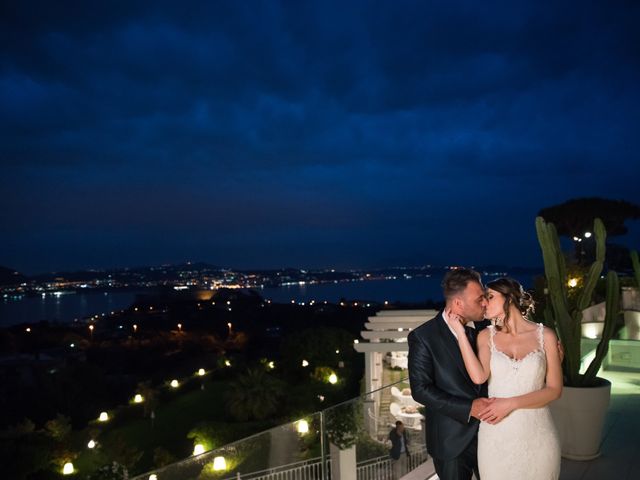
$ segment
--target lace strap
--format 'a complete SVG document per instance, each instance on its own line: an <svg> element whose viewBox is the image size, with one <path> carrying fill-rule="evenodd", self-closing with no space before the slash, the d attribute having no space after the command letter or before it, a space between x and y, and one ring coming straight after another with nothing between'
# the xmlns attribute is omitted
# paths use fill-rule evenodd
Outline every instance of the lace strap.
<svg viewBox="0 0 640 480"><path fill-rule="evenodd" d="M495 350L494 335L495 337L496 329L494 325L489 325L488 328L490 333L489 342L490 350L493 351Z"/></svg>
<svg viewBox="0 0 640 480"><path fill-rule="evenodd" d="M542 323L538 323L538 332L537 330L538 336L538 341L540 350L544 351L544 326Z"/></svg>

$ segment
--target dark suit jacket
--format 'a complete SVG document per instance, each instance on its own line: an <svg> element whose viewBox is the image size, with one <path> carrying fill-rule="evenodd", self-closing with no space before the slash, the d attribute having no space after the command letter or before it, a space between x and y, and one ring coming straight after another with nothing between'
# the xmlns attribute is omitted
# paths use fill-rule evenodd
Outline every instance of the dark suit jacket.
<svg viewBox="0 0 640 480"><path fill-rule="evenodd" d="M390 450L390 457L395 460L399 459L401 455L401 445L400 436L394 427L389 434L389 438L392 443L392 446ZM406 455L409 456L409 443L407 433L404 429L403 433Z"/></svg>
<svg viewBox="0 0 640 480"><path fill-rule="evenodd" d="M486 384L479 386L474 384L467 373L456 341L440 312L436 317L412 331L408 336L409 352L408 366L412 396L418 402L425 405L425 420L427 449L432 456L440 460L450 460L459 456L472 441L477 433L479 421L469 416L472 402L475 398L487 395ZM487 323L480 323L478 330L484 327ZM477 330L471 334L477 336Z"/></svg>

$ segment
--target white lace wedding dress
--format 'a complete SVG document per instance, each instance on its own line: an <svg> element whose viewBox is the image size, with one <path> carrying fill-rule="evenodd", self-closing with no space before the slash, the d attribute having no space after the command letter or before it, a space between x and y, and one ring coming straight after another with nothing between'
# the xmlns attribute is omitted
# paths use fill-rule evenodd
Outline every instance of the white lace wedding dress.
<svg viewBox="0 0 640 480"><path fill-rule="evenodd" d="M557 480L560 472L560 448L558 436L548 406L544 408L515 410L495 426L482 421L480 426L478 440L478 461L481 480ZM514 397L544 388L546 373L546 358L543 341L543 324L538 324L538 348L521 359L515 360L496 348L494 341L495 327L490 326L490 347L491 353L490 368L491 372L488 387L488 397Z"/></svg>

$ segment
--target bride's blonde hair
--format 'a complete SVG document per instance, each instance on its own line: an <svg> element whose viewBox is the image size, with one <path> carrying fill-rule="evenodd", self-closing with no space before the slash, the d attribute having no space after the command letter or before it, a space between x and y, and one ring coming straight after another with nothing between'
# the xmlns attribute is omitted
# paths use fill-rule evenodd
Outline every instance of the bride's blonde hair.
<svg viewBox="0 0 640 480"><path fill-rule="evenodd" d="M505 298L503 309L505 315L503 325L496 324L497 331L501 331L504 328L508 333L509 329L507 321L510 315L510 305L515 305L523 316L528 319L529 315L535 311L535 303L530 293L526 292L518 281L508 277L503 277L492 281L486 285L487 288L501 293Z"/></svg>

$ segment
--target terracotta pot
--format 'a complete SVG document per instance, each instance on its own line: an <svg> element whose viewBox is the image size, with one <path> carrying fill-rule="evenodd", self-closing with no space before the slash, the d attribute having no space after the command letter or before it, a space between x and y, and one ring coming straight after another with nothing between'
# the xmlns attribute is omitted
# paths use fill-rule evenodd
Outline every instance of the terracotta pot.
<svg viewBox="0 0 640 480"><path fill-rule="evenodd" d="M550 404L550 409L559 434L562 452L562 457L573 460L590 460L599 456L604 423L610 400L611 384L608 380L597 377L597 386L576 388L564 386L561 398Z"/></svg>

